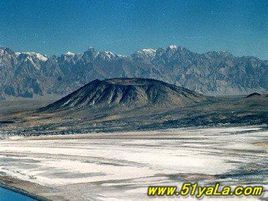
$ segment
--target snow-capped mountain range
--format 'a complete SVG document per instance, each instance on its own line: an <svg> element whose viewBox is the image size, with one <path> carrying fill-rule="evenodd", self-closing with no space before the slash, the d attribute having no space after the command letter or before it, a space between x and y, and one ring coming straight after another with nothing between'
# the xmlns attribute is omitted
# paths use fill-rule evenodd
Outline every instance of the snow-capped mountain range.
<svg viewBox="0 0 268 201"><path fill-rule="evenodd" d="M152 78L178 85L206 94L213 95L230 95L246 94L257 91L262 93L268 91L268 61L249 56L241 57L236 57L227 52L218 52L214 51L201 54L193 52L185 48L172 45L166 48L162 48L154 49L150 48L139 50L128 56L119 55L109 51L98 51L94 48L90 48L82 53L76 53L68 52L59 56L53 56L49 57L41 53L29 52L15 52L8 48L0 48L0 98L19 97L30 97L52 95L64 95L74 90L95 79L103 79L119 77L129 77Z"/></svg>

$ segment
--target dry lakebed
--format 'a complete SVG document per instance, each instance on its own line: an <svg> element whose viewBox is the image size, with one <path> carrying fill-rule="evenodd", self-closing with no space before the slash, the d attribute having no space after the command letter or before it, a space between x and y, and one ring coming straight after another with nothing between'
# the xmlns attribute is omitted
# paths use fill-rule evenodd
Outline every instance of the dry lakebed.
<svg viewBox="0 0 268 201"><path fill-rule="evenodd" d="M260 126L254 127L193 128L187 129L170 129L166 130L117 133L100 133L54 136L20 137L11 137L0 140L0 178L1 184L34 195L41 200L72 200L79 201L86 200L111 201L166 200L166 198L149 198L146 194L148 185L175 185L179 187L184 181L197 182L201 184L213 184L217 182L227 185L235 186L240 185L262 185L268 188L268 133L267 128ZM206 197L202 200L268 200L267 189L262 197L229 197L225 198L217 197L210 198ZM193 198L180 198L174 197L167 200L196 200Z"/></svg>

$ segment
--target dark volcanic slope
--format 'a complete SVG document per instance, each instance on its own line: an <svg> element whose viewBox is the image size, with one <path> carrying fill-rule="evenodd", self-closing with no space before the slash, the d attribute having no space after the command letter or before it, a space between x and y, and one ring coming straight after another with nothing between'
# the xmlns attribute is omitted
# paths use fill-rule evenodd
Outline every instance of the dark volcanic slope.
<svg viewBox="0 0 268 201"><path fill-rule="evenodd" d="M169 84L164 82L151 79L129 78L117 78L119 79L95 80L93 81L74 92L54 103L53 103L42 109L44 111L55 111L65 109L77 108L86 107L105 107L118 106L129 107L154 106L160 107L175 106L183 106L192 104L200 101L206 98L202 95L194 92L185 88Z"/></svg>

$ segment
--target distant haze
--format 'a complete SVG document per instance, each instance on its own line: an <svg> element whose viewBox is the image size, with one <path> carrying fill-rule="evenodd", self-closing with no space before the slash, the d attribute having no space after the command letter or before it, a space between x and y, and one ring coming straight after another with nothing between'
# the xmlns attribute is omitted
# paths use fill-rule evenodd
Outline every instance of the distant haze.
<svg viewBox="0 0 268 201"><path fill-rule="evenodd" d="M32 51L44 53L48 55L59 54L69 51L76 52L81 52L91 46L101 50L110 50L119 54L127 55L141 48L154 48L165 47L171 44L178 44L199 53L215 50L229 51L238 56L245 55L251 55L264 59L268 59L268 0L247 0L220 1L210 0L206 1L192 0L183 1L175 0L164 1L160 0L130 0L106 1L90 0L68 1L64 0L52 1L31 0L25 1L10 0L0 2L0 46L8 47L17 51Z"/></svg>

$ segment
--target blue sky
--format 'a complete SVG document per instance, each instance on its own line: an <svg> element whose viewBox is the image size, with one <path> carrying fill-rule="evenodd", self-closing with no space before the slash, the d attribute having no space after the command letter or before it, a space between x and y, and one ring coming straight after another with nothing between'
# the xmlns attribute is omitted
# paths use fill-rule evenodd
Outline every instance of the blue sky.
<svg viewBox="0 0 268 201"><path fill-rule="evenodd" d="M222 1L210 0L137 0L84 0L30 0L24 1L6 0L0 2L0 46L5 46L17 51L36 51L50 55L54 54L58 55L68 51L81 52L92 46L101 50L110 50L120 54L130 54L139 49L151 47L165 47L171 44L182 46L194 51L203 52L214 50L220 50L229 51L236 55L252 55L268 60L268 0L226 0Z"/></svg>

